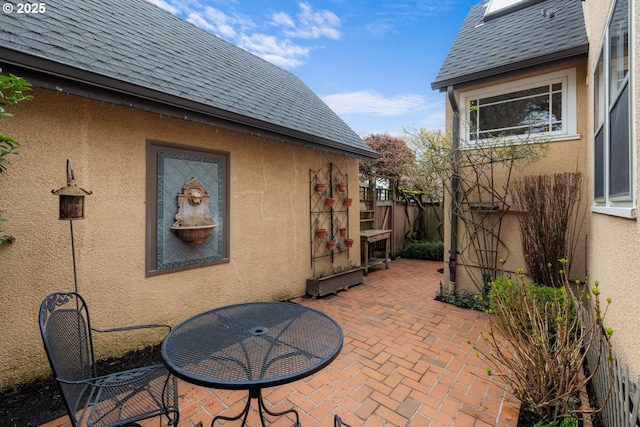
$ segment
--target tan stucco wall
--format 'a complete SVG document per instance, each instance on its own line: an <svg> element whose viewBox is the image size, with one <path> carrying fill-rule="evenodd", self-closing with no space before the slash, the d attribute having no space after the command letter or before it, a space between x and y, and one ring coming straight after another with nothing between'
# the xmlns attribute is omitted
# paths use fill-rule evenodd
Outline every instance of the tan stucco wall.
<svg viewBox="0 0 640 427"><path fill-rule="evenodd" d="M37 324L37 312L41 301L49 292L74 290L69 221L58 220L58 198L50 192L66 185L66 159L71 158L79 185L93 192L86 200L86 219L73 222L77 262L79 292L87 299L94 325L103 328L144 323L167 323L173 325L196 313L215 307L240 302L289 298L304 295L307 278L312 275L310 256L309 169L317 170L331 161L350 177L350 192L357 207L357 159L259 138L47 90L35 89L35 101L23 103L11 109L15 117L2 120L2 131L23 143L19 156L14 157L7 173L0 176L2 187L0 203L6 210L6 231L16 237L15 243L0 247L2 274L0 278L0 322L4 330L0 337L0 388L29 379L34 375L49 372ZM145 278L145 203L146 143L148 139L226 151L230 152L230 262ZM357 240L350 252L350 262L360 265L357 227L352 226L349 234ZM106 347L117 353L132 343L106 343ZM358 224L358 208L350 210L350 224ZM347 256L340 256L335 263L347 262Z"/></svg>
<svg viewBox="0 0 640 427"><path fill-rule="evenodd" d="M480 85L466 87L456 92L456 99L460 99L460 93L485 87L522 79L566 69L575 68L577 87L576 98L578 123L577 130L580 139L575 139L550 142L543 152L544 156L536 162L515 167L512 171L511 182L523 176L581 171L583 175L583 181L587 184L587 144L585 138L587 131L587 124L584 118L587 114L587 89L584 84L586 77L586 64L582 61L548 68L534 72L522 74ZM504 218L500 237L504 243L499 250L499 258L505 259L504 270L508 273L525 267L524 256L520 239L520 233L516 211L509 211ZM575 278L584 279L586 268L585 238L587 234L589 217L586 213L588 206L588 188L585 184L581 203L582 215L586 218L579 239L579 244L572 265L572 274ZM475 293L479 291L470 278L466 266L461 263L457 266L455 284L449 283L450 291L463 289ZM450 202L448 194L445 201L446 220L445 225L445 280L449 280L448 267L450 243ZM500 186L507 173L496 168L496 186ZM452 107L447 102L447 124L451 127ZM458 233L460 237L463 233L463 226L460 222ZM472 271L479 271L472 267Z"/></svg>
<svg viewBox="0 0 640 427"><path fill-rule="evenodd" d="M613 328L615 332L612 339L618 358L629 366L631 381L637 379L640 374L640 339L638 335L638 325L640 325L640 259L638 252L640 245L640 224L638 219L629 219L597 213L590 213L590 237L588 251L590 278L600 280L602 296L612 298L613 302L605 320L606 326ZM585 17L590 43L588 84L590 85L588 105L594 105L592 89L593 71L602 46L602 39L612 1L608 0L592 1L584 2ZM638 33L640 26L639 16L640 2L635 1L635 64L632 64L632 89L635 112L635 134L631 134L635 141L636 158L635 187L636 194L640 186L638 130L640 106L637 95L640 82L638 75L640 68ZM593 108L588 111L589 172L593 163ZM590 179L589 188L593 188L593 179ZM590 190L590 205L593 200Z"/></svg>
<svg viewBox="0 0 640 427"><path fill-rule="evenodd" d="M591 281L599 279L603 297L612 297L613 303L604 322L615 331L612 341L619 360L629 366L631 380L635 380L640 374L640 340L637 335L640 322L640 264L638 254L640 243L640 225L638 219L629 219L587 211L587 233L586 264L574 270L578 276L586 271ZM578 131L582 136L582 140L551 143L549 154L546 159L532 166L534 171L543 170L547 173L564 170L574 170L575 166L573 151L577 154L585 182L584 205L588 207L593 205L593 142L594 138L593 123L594 106L593 87L593 71L602 46L602 39L612 0L597 0L583 3L585 18L590 44L588 64L578 67ZM633 80L635 88L632 93L636 94L640 83L637 70L640 70L640 46L637 35L640 30L640 1L635 1L636 20L635 57ZM635 139L636 175L635 191L640 187L640 163L640 150L637 127L640 122L640 104L636 95L633 100L635 104L635 133L631 136ZM470 285L463 268L458 268L457 286L462 289ZM510 241L518 234L518 229L508 224L504 233ZM521 259L518 255L514 256L509 268L518 267ZM449 248L449 226L447 222L445 251ZM447 123L451 124L451 107L447 107ZM449 257L446 251L445 268ZM516 225L515 221L507 221Z"/></svg>

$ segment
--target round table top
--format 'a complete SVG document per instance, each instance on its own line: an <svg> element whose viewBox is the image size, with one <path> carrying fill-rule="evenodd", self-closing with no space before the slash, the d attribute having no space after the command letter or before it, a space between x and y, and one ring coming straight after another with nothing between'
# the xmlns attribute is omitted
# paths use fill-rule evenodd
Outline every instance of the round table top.
<svg viewBox="0 0 640 427"><path fill-rule="evenodd" d="M188 382L207 387L225 389L258 389L288 383L311 375L329 364L341 351L343 340L343 331L334 319L314 309L287 302L265 302L240 304L218 308L197 315L182 322L169 333L162 343L162 356L165 364L171 373Z"/></svg>

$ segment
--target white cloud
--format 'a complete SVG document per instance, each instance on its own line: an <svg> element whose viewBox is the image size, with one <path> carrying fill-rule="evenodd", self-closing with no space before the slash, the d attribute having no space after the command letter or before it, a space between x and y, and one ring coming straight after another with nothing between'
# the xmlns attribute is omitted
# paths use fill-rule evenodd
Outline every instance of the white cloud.
<svg viewBox="0 0 640 427"><path fill-rule="evenodd" d="M399 135L419 129L439 130L445 130L444 98L415 94L403 94L390 97L386 97L374 91L359 91L350 93L334 94L322 97L323 101L362 137L370 134L381 133L388 133L392 135Z"/></svg>
<svg viewBox="0 0 640 427"><path fill-rule="evenodd" d="M175 15L179 12L176 8L169 4L164 0L146 0L149 2L171 13Z"/></svg>
<svg viewBox="0 0 640 427"><path fill-rule="evenodd" d="M299 12L293 17L283 11L272 14L269 25L281 31L282 37L261 32L256 29L260 26L251 18L233 11L226 13L211 6L204 5L198 0L146 0L184 19L201 28L243 48L248 51L278 66L290 69L303 65L311 50L316 47L297 43L296 39L304 40L327 38L334 40L339 39L342 35L340 31L340 20L333 12L326 10L314 11L309 3L299 2Z"/></svg>
<svg viewBox="0 0 640 427"><path fill-rule="evenodd" d="M372 35L377 38L381 38L387 33L393 31L394 28L393 25L388 23L381 20L379 20L369 24L365 27L368 32Z"/></svg>
<svg viewBox="0 0 640 427"><path fill-rule="evenodd" d="M284 40L268 35L256 33L251 35L242 35L238 41L238 45L244 49L278 66L286 68L292 68L302 65L303 61L299 58L307 58L310 52L310 49L293 43L288 40Z"/></svg>
<svg viewBox="0 0 640 427"><path fill-rule="evenodd" d="M220 10L210 6L203 6L196 2L195 4L182 3L178 15L183 16L186 20L207 31L217 35L226 40L232 42L246 32L249 32L255 29L255 25L251 19L239 14L229 14L225 13Z"/></svg>
<svg viewBox="0 0 640 427"><path fill-rule="evenodd" d="M209 32L215 33L219 33L217 25L214 25L205 19L201 15L192 12L184 18L185 20Z"/></svg>
<svg viewBox="0 0 640 427"><path fill-rule="evenodd" d="M401 31L405 26L423 22L437 16L441 13L446 12L461 6L457 4L468 0L393 0L395 1L380 2L379 6L382 12L375 15L373 20L364 27L373 37L381 37L389 33ZM465 9L469 6L463 5Z"/></svg>
<svg viewBox="0 0 640 427"><path fill-rule="evenodd" d="M333 13L327 10L314 11L310 4L303 2L299 4L301 10L297 15L297 23L287 14L282 12L272 15L272 19L273 23L281 27L285 35L289 37L308 39L318 39L324 37L334 40L341 39L340 24L340 19Z"/></svg>
<svg viewBox="0 0 640 427"><path fill-rule="evenodd" d="M446 120L445 116L444 105L441 105L435 112L424 117L419 123L419 127L423 129L434 130L440 130L445 131L446 127Z"/></svg>
<svg viewBox="0 0 640 427"><path fill-rule="evenodd" d="M427 102L425 96L414 94L404 94L386 98L379 93L374 91L358 91L356 92L329 95L321 97L323 101L338 114L370 114L383 117L400 116L409 113L427 109Z"/></svg>
<svg viewBox="0 0 640 427"><path fill-rule="evenodd" d="M279 13L274 13L271 18L273 23L279 26L286 28L295 28L295 24L292 18L286 13L282 12L277 12Z"/></svg>
<svg viewBox="0 0 640 427"><path fill-rule="evenodd" d="M233 39L237 34L234 28L236 26L242 26L246 20L241 18L229 16L219 10L212 7L206 7L204 11L203 20L212 23L218 35L226 40Z"/></svg>

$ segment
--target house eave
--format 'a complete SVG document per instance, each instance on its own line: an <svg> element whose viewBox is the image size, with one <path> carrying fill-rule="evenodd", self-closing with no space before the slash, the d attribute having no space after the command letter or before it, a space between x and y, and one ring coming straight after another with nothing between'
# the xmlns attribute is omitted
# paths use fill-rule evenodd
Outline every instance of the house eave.
<svg viewBox="0 0 640 427"><path fill-rule="evenodd" d="M449 86L457 87L463 85L511 73L520 72L526 70L530 70L572 60L588 54L589 48L588 44L584 44L570 49L559 51L553 53L508 64L493 68L482 70L473 73L457 76L447 79L438 80L431 83L432 90L446 91Z"/></svg>
<svg viewBox="0 0 640 427"><path fill-rule="evenodd" d="M279 142L288 143L336 153L365 160L375 159L379 157L378 153L296 130L204 104L109 77L31 55L0 47L0 55L3 71L19 75L25 78L36 87L48 89L145 111L216 127L249 134Z"/></svg>

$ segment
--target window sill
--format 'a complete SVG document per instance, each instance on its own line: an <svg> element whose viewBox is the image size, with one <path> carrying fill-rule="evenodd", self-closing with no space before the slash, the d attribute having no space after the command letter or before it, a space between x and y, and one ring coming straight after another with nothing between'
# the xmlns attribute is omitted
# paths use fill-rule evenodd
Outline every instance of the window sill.
<svg viewBox="0 0 640 427"><path fill-rule="evenodd" d="M549 138L551 143L555 142L564 141L574 140L578 140L582 138L581 134L570 134L572 135L552 136Z"/></svg>
<svg viewBox="0 0 640 427"><path fill-rule="evenodd" d="M545 144L547 143L552 144L556 142L579 140L582 138L581 134L570 134L568 135L535 135L535 138L527 139L523 140L519 138L503 138L510 144L516 145L533 144ZM487 147L490 147L494 145L499 145L499 143L492 144L486 142L487 140L482 140L481 143L463 143L460 149L466 150L470 150ZM502 139L500 139L501 143Z"/></svg>
<svg viewBox="0 0 640 427"><path fill-rule="evenodd" d="M637 208L633 207L619 207L597 206L591 206L591 212L626 218L632 219L637 218Z"/></svg>

